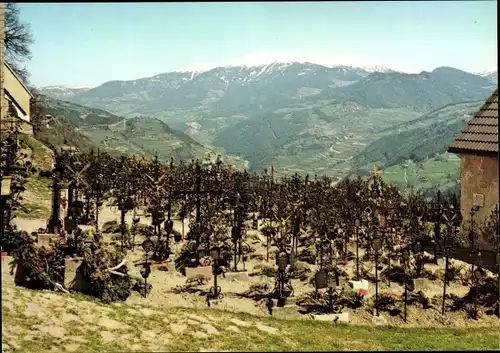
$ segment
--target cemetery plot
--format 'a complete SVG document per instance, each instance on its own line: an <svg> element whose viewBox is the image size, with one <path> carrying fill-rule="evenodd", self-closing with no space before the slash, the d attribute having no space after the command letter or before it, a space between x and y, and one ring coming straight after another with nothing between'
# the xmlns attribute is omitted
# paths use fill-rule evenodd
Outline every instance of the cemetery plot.
<svg viewBox="0 0 500 353"><path fill-rule="evenodd" d="M478 322L498 322L500 302L499 256L500 240L495 227L498 223L498 210L494 211L488 224L473 221L462 231L460 209L457 198L437 194L431 200L418 193L403 195L393 186L384 183L375 168L368 179L345 180L333 186L331 179L294 176L278 179L266 172L261 175L235 170L217 161L208 165L195 161L188 163L161 163L158 159L126 158L116 159L99 151L86 154L61 148L51 175L54 183L52 213L45 229L31 235L12 227L9 217L2 222L2 232L7 235L1 247L12 255L18 283L36 289L49 289L65 292L80 291L98 298L105 303L151 301L173 306L214 307L280 317L302 317L339 323L356 322L375 324L399 323L408 325L443 324L451 317L467 317ZM487 236L495 244L496 262L486 261L474 238ZM468 264L453 260L454 250L466 241L470 244ZM26 164L19 163L21 172L12 170L11 176L25 173L10 187L22 193L22 177L31 172ZM102 213L108 207L116 214L115 220L103 222ZM12 196L7 196L8 202L1 203L8 214L15 206ZM68 189L68 200L64 206L60 199L60 191ZM127 224L126 219L131 213L133 220Z"/></svg>

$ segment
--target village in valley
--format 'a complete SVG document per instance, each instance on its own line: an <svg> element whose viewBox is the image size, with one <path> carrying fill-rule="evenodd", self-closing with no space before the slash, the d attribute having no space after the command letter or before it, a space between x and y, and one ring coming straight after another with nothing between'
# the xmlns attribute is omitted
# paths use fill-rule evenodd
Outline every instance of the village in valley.
<svg viewBox="0 0 500 353"><path fill-rule="evenodd" d="M40 111L35 92L6 59L6 4L0 4L0 168L0 207L2 306L2 352L254 351L500 349L500 275L498 115L498 90L494 88L445 149L460 159L458 192L424 193L414 188L403 189L386 181L377 164L364 176L349 176L336 181L327 176L300 173L278 174L272 165L260 172L237 167L219 155L189 160L129 154L118 155L98 145L86 150L66 139L57 145L45 145L38 136L54 134L62 118Z"/></svg>

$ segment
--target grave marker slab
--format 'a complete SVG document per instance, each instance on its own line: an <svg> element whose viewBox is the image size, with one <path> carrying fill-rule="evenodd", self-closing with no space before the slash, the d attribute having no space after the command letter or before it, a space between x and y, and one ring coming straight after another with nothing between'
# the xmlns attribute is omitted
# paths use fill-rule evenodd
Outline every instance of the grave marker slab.
<svg viewBox="0 0 500 353"><path fill-rule="evenodd" d="M60 238L60 236L56 234L45 233L43 234L38 234L37 237L37 243L40 245L50 245L51 240L56 240Z"/></svg>
<svg viewBox="0 0 500 353"><path fill-rule="evenodd" d="M18 266L17 262L12 256L4 255L2 253L1 261L1 265L3 269L8 269L8 273L10 274L12 269L12 273L14 276L14 282L17 284L21 284L25 282L24 272L22 268L22 266ZM10 280L10 275L9 278Z"/></svg>
<svg viewBox="0 0 500 353"><path fill-rule="evenodd" d="M340 323L349 323L349 314L347 311L346 313L332 314L326 314L312 315L313 319L319 321L324 321Z"/></svg>
<svg viewBox="0 0 500 353"><path fill-rule="evenodd" d="M248 282L249 280L249 276L248 272L244 271L240 272L231 272L225 273L225 279L230 280L228 281L233 281Z"/></svg>
<svg viewBox="0 0 500 353"><path fill-rule="evenodd" d="M350 280L349 283L353 290L357 291L358 290L364 290L368 291L369 289L369 283L367 280L363 279L360 281L358 281Z"/></svg>
<svg viewBox="0 0 500 353"><path fill-rule="evenodd" d="M297 302L297 297L287 297L286 300L284 308L285 307L295 307ZM273 298L272 301L273 301L274 309L278 309L279 308L278 305L279 300Z"/></svg>
<svg viewBox="0 0 500 353"><path fill-rule="evenodd" d="M412 289L413 287L413 291L415 292L424 291L424 292L429 289L432 285L432 283L426 278L416 278L414 279L410 279L409 284Z"/></svg>
<svg viewBox="0 0 500 353"><path fill-rule="evenodd" d="M185 268L185 273L187 278L188 278L202 274L207 280L211 280L212 278L212 266L200 266L202 267L192 268Z"/></svg>
<svg viewBox="0 0 500 353"><path fill-rule="evenodd" d="M90 284L84 279L82 268L83 258L81 257L74 257L76 258L67 257L65 260L64 286L69 290L77 291L82 292L88 292L90 288Z"/></svg>

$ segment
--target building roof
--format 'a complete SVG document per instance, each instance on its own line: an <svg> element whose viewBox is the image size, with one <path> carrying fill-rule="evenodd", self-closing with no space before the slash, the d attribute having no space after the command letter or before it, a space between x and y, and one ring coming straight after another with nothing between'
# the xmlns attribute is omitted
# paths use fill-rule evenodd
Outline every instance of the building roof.
<svg viewBox="0 0 500 353"><path fill-rule="evenodd" d="M33 94L31 92L27 87L23 81L17 74L10 66L5 60L4 63L4 64L9 70L13 75L19 82L29 95L33 98L34 98Z"/></svg>
<svg viewBox="0 0 500 353"><path fill-rule="evenodd" d="M499 150L498 143L498 88L490 96L475 115L467 124L466 128L457 136L449 146L448 152L455 153L492 153L497 154Z"/></svg>

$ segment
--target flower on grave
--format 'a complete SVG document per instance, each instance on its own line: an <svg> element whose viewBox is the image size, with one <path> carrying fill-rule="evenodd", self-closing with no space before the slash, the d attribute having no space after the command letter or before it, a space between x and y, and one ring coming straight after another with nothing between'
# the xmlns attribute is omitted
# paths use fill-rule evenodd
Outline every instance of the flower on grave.
<svg viewBox="0 0 500 353"><path fill-rule="evenodd" d="M400 293L392 292L386 292L382 294L384 296L388 298L397 299L400 295Z"/></svg>
<svg viewBox="0 0 500 353"><path fill-rule="evenodd" d="M363 289L358 289L357 294L360 298L363 298L368 292L367 290Z"/></svg>

